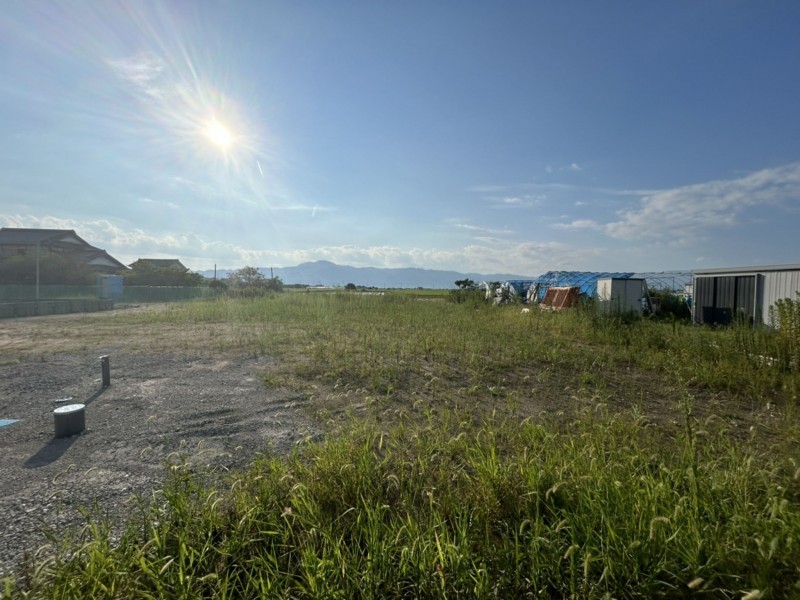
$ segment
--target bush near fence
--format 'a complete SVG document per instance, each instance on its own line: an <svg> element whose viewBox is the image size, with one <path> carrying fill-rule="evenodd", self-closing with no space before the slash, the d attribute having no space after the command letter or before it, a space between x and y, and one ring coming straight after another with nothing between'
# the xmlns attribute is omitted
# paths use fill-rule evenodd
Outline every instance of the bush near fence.
<svg viewBox="0 0 800 600"><path fill-rule="evenodd" d="M129 302L166 302L199 299L208 299L216 297L221 293L217 290L208 286L200 287L170 286L127 286L123 288L123 297L118 300Z"/></svg>

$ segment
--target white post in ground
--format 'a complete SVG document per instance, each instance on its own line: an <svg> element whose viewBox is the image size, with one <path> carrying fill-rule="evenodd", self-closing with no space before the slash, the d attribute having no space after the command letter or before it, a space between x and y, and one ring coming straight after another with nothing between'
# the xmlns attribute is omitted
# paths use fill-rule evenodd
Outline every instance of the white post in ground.
<svg viewBox="0 0 800 600"><path fill-rule="evenodd" d="M35 299L39 300L40 271L40 242L37 242L36 247L36 274Z"/></svg>
<svg viewBox="0 0 800 600"><path fill-rule="evenodd" d="M110 386L110 366L109 355L100 356L102 375L102 387L105 388Z"/></svg>
<svg viewBox="0 0 800 600"><path fill-rule="evenodd" d="M68 437L81 432L85 429L85 404L72 404L54 409L54 420L55 438L61 438Z"/></svg>

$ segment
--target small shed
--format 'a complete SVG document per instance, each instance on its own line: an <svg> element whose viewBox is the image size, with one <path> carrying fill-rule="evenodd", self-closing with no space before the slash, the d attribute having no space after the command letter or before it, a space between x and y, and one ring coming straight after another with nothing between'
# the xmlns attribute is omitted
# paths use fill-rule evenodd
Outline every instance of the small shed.
<svg viewBox="0 0 800 600"><path fill-rule="evenodd" d="M597 293L598 305L601 311L609 313L615 313L642 312L642 299L648 296L646 279L640 278L602 278L597 281Z"/></svg>
<svg viewBox="0 0 800 600"><path fill-rule="evenodd" d="M800 287L800 264L695 270L693 290L693 321L698 324L715 324L724 325L732 323L736 318L751 323L770 324L770 309L777 300L785 298L796 300Z"/></svg>

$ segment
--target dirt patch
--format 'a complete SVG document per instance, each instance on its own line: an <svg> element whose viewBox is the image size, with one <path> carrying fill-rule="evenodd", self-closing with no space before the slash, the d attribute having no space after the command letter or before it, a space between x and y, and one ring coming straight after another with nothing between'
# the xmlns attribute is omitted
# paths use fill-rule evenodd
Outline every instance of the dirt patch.
<svg viewBox="0 0 800 600"><path fill-rule="evenodd" d="M79 509L96 507L117 522L123 522L135 495L150 496L163 479L165 462L179 454L198 465L223 470L246 465L261 451L287 452L296 442L318 434L303 410L306 396L286 390L266 389L262 374L271 367L269 359L249 357L219 359L168 352L143 353L120 350L110 353L111 386L102 390L99 353L86 351L44 355L36 360L0 365L0 417L21 420L0 430L0 515L3 533L0 539L0 574L12 571L26 552L31 553L45 543L44 528L62 533L86 523ZM65 403L85 403L86 428L82 434L55 440L53 410Z"/></svg>

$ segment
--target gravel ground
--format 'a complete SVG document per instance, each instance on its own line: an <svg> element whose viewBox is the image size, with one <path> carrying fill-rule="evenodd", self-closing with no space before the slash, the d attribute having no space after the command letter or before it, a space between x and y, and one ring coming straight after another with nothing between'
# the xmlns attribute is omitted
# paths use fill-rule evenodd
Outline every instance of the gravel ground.
<svg viewBox="0 0 800 600"><path fill-rule="evenodd" d="M25 554L31 554L46 543L45 528L62 535L86 524L79 509L97 506L101 512L122 523L135 495L150 496L160 485L168 457L176 451L200 467L208 465L221 470L245 465L262 451L287 452L298 440L317 435L303 409L305 397L299 393L267 389L260 376L269 366L269 359L248 357L239 359L221 360L170 353L133 353L122 350L110 353L111 387L102 389L100 360L97 353L60 353L23 362L0 366L0 419L21 419L0 430L0 576L16 570ZM86 404L84 432L67 438L55 439L53 409L71 403Z"/></svg>

